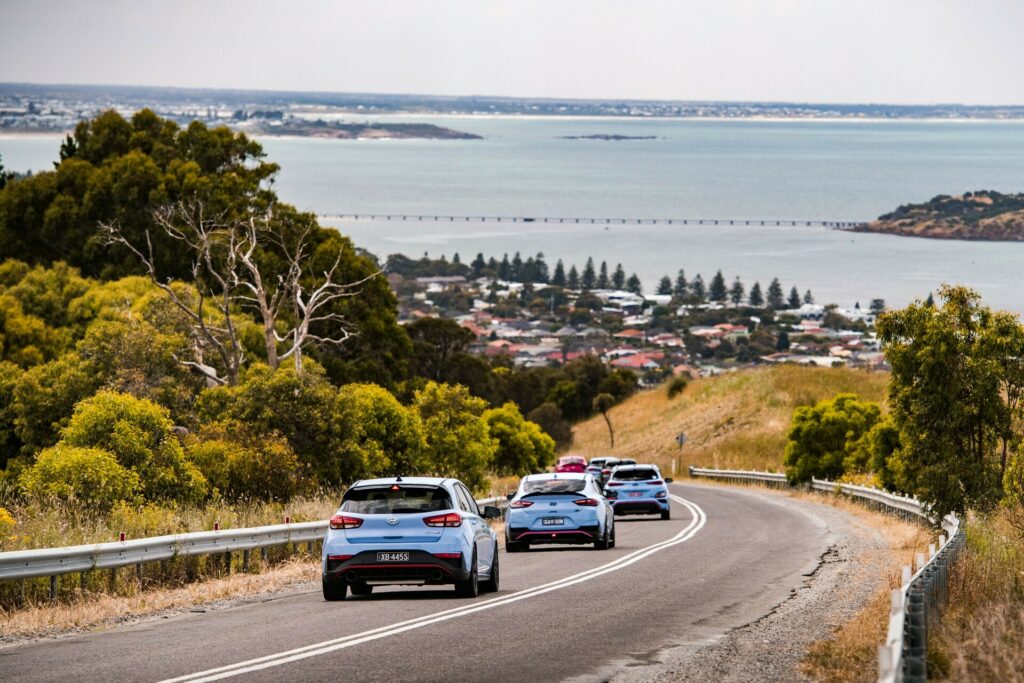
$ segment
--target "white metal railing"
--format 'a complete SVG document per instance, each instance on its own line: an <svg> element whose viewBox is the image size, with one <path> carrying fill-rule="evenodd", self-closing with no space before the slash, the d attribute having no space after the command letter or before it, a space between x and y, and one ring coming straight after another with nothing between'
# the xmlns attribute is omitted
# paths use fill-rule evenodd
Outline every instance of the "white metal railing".
<svg viewBox="0 0 1024 683"><path fill-rule="evenodd" d="M85 572L96 569L109 569L183 557L246 551L295 543L312 543L322 539L327 529L327 520L310 522L196 532L111 542L63 547L0 552L0 581L47 577L51 577L51 595L55 594L56 576ZM503 503L504 498L489 498L476 501L479 506Z"/></svg>
<svg viewBox="0 0 1024 683"><path fill-rule="evenodd" d="M917 553L913 567L903 566L901 587L891 592L890 620L885 643L878 648L879 666L878 683L924 682L927 678L926 658L928 622L935 619L946 601L948 586L948 570L964 543L964 532L957 515L951 514L940 520L935 519L926 505L914 497L903 496L876 488L812 479L809 486L814 491L839 493L863 500L904 516L913 516L929 523L939 523L943 530L936 543L930 545L928 554ZM775 486L789 486L785 475L780 473L691 467L689 476L768 484Z"/></svg>

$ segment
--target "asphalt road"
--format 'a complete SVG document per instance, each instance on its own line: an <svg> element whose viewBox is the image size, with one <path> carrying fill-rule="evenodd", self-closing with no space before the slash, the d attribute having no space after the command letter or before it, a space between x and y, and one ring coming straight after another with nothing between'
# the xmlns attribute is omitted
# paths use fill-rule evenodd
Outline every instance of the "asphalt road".
<svg viewBox="0 0 1024 683"><path fill-rule="evenodd" d="M641 666L665 647L695 646L764 615L799 586L827 548L826 531L818 520L771 497L744 490L673 484L673 519L667 522L656 518L618 518L615 550L548 549L501 556L501 592L472 599L455 598L453 591L398 587L378 588L373 595L334 603L324 602L318 589L202 613L188 613L97 633L0 648L0 681L205 681L232 678L249 681L477 681L586 679L613 668Z"/></svg>

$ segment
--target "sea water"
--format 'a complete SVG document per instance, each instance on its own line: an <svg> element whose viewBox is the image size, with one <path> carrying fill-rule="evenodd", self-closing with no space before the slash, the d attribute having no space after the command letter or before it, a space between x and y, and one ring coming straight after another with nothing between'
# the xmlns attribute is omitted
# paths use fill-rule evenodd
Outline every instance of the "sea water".
<svg viewBox="0 0 1024 683"><path fill-rule="evenodd" d="M551 266L559 258L581 270L588 256L638 274L650 292L660 277L684 269L688 278L700 273L707 282L719 268L730 283L737 276L748 286L778 277L785 288L811 289L818 301L851 305L879 297L896 306L926 295L945 281L973 286L995 307L1024 311L1020 282L1024 267L1024 243L946 241L837 231L822 227L574 223L336 219L331 216L361 214L535 217L867 221L902 204L971 190L1024 191L1024 121L829 121L695 120L515 117L390 117L395 121L422 120L484 136L483 141L261 139L269 159L282 165L275 185L282 199L315 213L381 258L393 253L452 257L455 252L467 263L478 251L488 256L544 254ZM60 146L56 137L11 138L0 139L0 153L7 169L48 169ZM654 138L615 141L567 138L590 135L619 135Z"/></svg>

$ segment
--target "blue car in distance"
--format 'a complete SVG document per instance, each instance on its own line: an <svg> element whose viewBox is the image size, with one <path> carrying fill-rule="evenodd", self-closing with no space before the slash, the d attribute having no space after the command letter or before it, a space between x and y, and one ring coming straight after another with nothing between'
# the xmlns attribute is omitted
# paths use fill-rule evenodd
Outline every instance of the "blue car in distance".
<svg viewBox="0 0 1024 683"><path fill-rule="evenodd" d="M657 465L628 465L615 467L610 473L604 485L604 491L613 508L616 515L640 514L659 514L664 521L671 517L669 496L667 484L672 482L672 478L663 478Z"/></svg>
<svg viewBox="0 0 1024 683"><path fill-rule="evenodd" d="M607 549L615 546L614 514L611 507L592 476L585 473L544 473L523 477L516 492L509 495L509 505L506 514L506 539L505 548L507 552L519 552L537 544L593 544L596 549Z"/></svg>
<svg viewBox="0 0 1024 683"><path fill-rule="evenodd" d="M322 549L322 585L324 599L330 601L344 600L348 591L357 596L370 594L375 586L394 585L454 585L457 595L474 598L481 591L497 591L499 587L499 562L497 536L486 520L502 516L498 507L486 506L482 512L467 487L457 480L448 478L397 477L358 481L345 492L341 506L330 521Z"/></svg>

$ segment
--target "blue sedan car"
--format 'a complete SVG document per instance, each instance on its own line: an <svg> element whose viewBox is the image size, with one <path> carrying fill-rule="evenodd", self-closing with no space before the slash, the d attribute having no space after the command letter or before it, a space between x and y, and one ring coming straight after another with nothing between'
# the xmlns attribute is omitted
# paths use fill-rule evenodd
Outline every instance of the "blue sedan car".
<svg viewBox="0 0 1024 683"><path fill-rule="evenodd" d="M614 514L607 500L591 475L583 473L547 473L527 476L522 479L516 492L510 496L506 519L506 552L524 551L534 544L593 544L596 549L607 549L615 546Z"/></svg>
<svg viewBox="0 0 1024 683"><path fill-rule="evenodd" d="M672 478L663 478L657 465L629 465L614 467L604 485L604 491L613 508L616 515L640 514L659 514L664 521L670 519L670 505L667 484L672 482Z"/></svg>
<svg viewBox="0 0 1024 683"><path fill-rule="evenodd" d="M453 584L459 596L474 597L481 591L498 591L499 571L497 537L485 519L500 517L499 508L486 506L482 512L468 489L456 479L415 477L360 480L345 492L340 508L330 521L322 552L322 583L324 599L330 601L343 600L349 590L355 595L369 595L377 585L436 585Z"/></svg>

